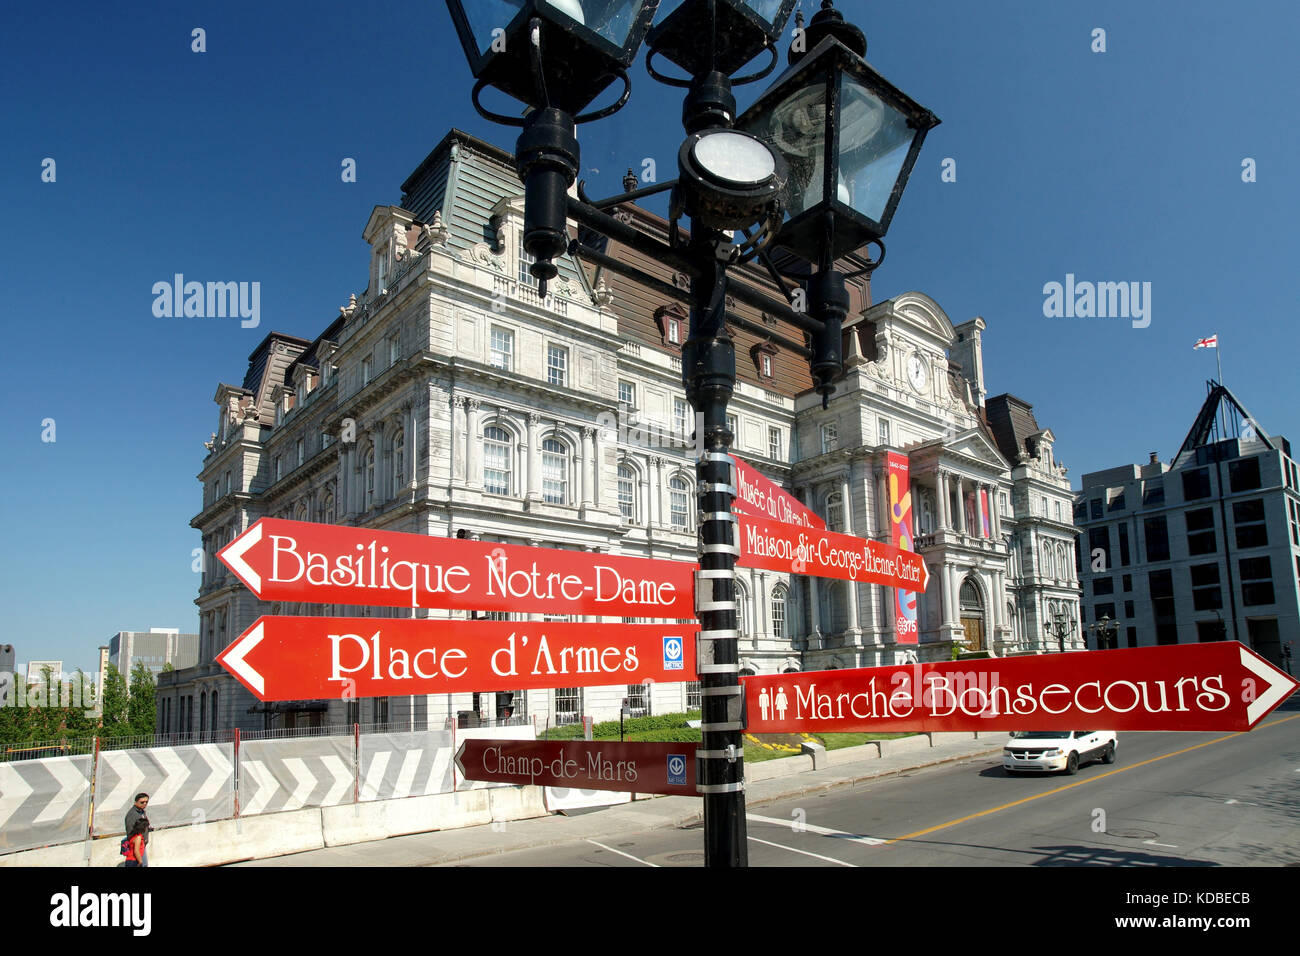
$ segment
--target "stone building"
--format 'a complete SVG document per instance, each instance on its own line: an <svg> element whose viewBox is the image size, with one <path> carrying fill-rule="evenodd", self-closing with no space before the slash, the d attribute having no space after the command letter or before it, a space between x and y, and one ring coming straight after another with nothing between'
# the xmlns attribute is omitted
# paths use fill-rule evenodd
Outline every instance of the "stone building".
<svg viewBox="0 0 1300 956"><path fill-rule="evenodd" d="M213 556L262 515L672 560L695 560L694 419L681 384L681 348L689 333L686 307L663 292L563 257L545 298L540 297L522 246L523 200L509 153L453 130L407 179L400 205L375 207L362 233L371 249L367 284L314 339L272 332L253 350L242 381L217 387L218 422L202 466L203 505L191 524L202 532L207 561L199 593L200 651L197 667L161 676L159 698L176 700L160 730L372 722L416 726L496 715L507 699L516 712L548 720L614 717L624 697L635 712L660 713L698 707L698 686L673 684L423 697L260 705L212 659L262 613L383 616L385 609L260 604ZM1031 513L1038 499L1069 503L1068 481L1027 405L1006 395L985 400L980 318L954 327L937 303L917 292L872 305L867 283L857 279L845 335L846 371L825 411L802 358L774 346L763 330L798 340L800 332L741 303L728 303L736 317L738 383L730 411L735 451L846 532L887 540L884 459L889 450L908 454L918 505L917 547L930 565L932 586L919 603L920 645L894 643L891 592L878 586L814 580L746 569L738 571L742 666L756 673L948 658L954 652L1016 653L1043 649L1033 626L1053 601L1078 616L1072 564L1038 545L1070 546L1070 523ZM603 249L682 290L687 279L609 240ZM664 236L666 220L630 205L616 214L643 231ZM779 294L766 275L754 269L740 278Z"/></svg>

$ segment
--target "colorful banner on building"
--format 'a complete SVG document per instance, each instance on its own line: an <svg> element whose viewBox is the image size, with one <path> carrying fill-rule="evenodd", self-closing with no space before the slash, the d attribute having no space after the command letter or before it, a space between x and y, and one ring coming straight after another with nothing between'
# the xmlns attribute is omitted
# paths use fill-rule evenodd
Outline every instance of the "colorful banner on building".
<svg viewBox="0 0 1300 956"><path fill-rule="evenodd" d="M890 510L890 543L904 551L913 551L913 513L909 482L909 464L907 456L890 451L887 456ZM917 599L917 592L895 588L895 626L896 642L903 644L915 644L919 642L919 629Z"/></svg>
<svg viewBox="0 0 1300 956"><path fill-rule="evenodd" d="M980 515L982 535L985 539L992 537L989 499L987 489L980 489Z"/></svg>

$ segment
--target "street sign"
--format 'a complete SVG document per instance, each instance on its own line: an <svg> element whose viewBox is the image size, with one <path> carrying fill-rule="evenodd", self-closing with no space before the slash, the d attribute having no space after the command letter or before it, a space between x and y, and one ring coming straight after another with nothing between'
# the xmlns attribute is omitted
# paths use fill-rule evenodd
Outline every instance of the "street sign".
<svg viewBox="0 0 1300 956"><path fill-rule="evenodd" d="M608 615L670 619L694 619L693 576L698 566L692 563L503 544L267 518L262 518L218 553L218 557L260 600L370 606Z"/></svg>
<svg viewBox="0 0 1300 956"><path fill-rule="evenodd" d="M920 592L926 590L929 574L923 556L884 543L835 532L824 531L747 515L737 515L740 548L738 566L877 584Z"/></svg>
<svg viewBox="0 0 1300 956"><path fill-rule="evenodd" d="M696 743L661 743L541 740L533 741L513 741L473 738L465 740L459 748L455 760L462 776L469 780L528 785L671 795L696 796Z"/></svg>
<svg viewBox="0 0 1300 956"><path fill-rule="evenodd" d="M544 688L698 680L695 669L696 624L644 624L455 620L396 618L337 618L263 616L215 659L261 701L372 697L469 691L488 692Z"/></svg>
<svg viewBox="0 0 1300 956"><path fill-rule="evenodd" d="M736 496L733 509L736 513L743 513L822 530L826 528L825 521L797 499L736 456L732 455L736 476Z"/></svg>
<svg viewBox="0 0 1300 956"><path fill-rule="evenodd" d="M1299 683L1238 642L1216 642L802 673L743 677L749 733L1070 730L1089 727L1125 731L1243 731L1252 728L1298 687Z"/></svg>

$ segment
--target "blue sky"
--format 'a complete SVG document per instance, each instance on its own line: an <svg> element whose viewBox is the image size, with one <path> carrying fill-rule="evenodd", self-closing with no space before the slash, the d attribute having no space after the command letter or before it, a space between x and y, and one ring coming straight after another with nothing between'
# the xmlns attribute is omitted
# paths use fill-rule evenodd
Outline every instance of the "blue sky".
<svg viewBox="0 0 1300 956"><path fill-rule="evenodd" d="M372 205L400 201L400 183L452 125L510 148L513 132L482 121L469 105L470 78L443 3L177 3L10 5L0 40L0 92L6 104L0 174L4 348L0 519L7 534L0 553L1 641L17 645L19 659L52 658L92 670L98 645L119 629L197 628L190 519L200 508L202 443L216 426L215 385L242 380L249 352L271 329L314 338L367 278L362 230ZM1294 368L1294 213L1300 206L1293 50L1300 6L1258 2L1084 3L846 0L837 5L867 33L871 64L939 116L888 235L888 258L874 278L877 300L914 288L933 296L955 321L984 316L988 389L1030 400L1076 483L1083 472L1175 453L1215 372L1213 352L1191 350L1195 338L1219 333L1226 380L1269 433L1299 436ZM678 94L651 83L638 65L629 109L580 131L590 193L617 192L623 171L649 157L671 171L680 139ZM193 279L261 282L261 326L244 329L236 319L155 318L151 286L180 272ZM1045 318L1043 285L1076 280L1151 282L1151 325L1135 329L1127 319ZM341 162L356 159L357 183L341 182ZM191 30L206 30L206 53L191 51ZM941 182L943 160L956 160L957 182ZM1257 182L1242 182L1245 159L1255 160ZM55 442L41 441L45 418L55 419ZM55 160L55 182L42 182L44 159ZM1105 52L1093 52L1095 29L1105 30ZM742 108L761 87L740 90Z"/></svg>

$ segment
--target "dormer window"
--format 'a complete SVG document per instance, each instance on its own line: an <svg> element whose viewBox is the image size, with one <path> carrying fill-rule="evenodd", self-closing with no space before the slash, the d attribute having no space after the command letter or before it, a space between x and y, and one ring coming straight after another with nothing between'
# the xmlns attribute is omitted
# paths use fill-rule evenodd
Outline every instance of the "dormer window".
<svg viewBox="0 0 1300 956"><path fill-rule="evenodd" d="M751 350L751 354L759 380L765 385L774 384L774 361L777 349L771 342L756 344Z"/></svg>
<svg viewBox="0 0 1300 956"><path fill-rule="evenodd" d="M682 344L686 337L688 317L685 311L677 304L658 308L654 315L655 321L661 336L662 343L666 348L680 352Z"/></svg>

